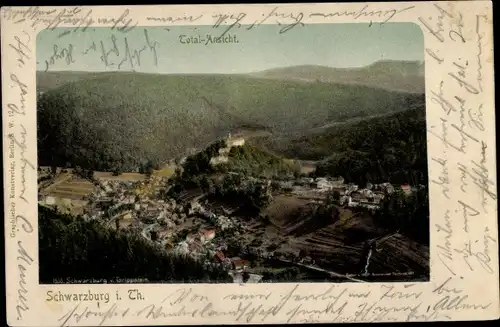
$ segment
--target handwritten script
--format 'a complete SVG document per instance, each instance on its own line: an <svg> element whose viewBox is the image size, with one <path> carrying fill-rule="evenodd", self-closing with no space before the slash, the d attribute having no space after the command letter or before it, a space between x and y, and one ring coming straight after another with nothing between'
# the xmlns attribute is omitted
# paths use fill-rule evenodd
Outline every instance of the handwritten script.
<svg viewBox="0 0 500 327"><path fill-rule="evenodd" d="M272 321L275 316L285 317L288 323L315 322L325 321L334 322L368 322L404 320L408 321L447 320L454 311L477 311L486 310L492 303L473 301L460 286L460 280L448 278L433 287L429 294L416 288L418 284L406 284L402 286L381 286L379 290L374 287L369 290L356 290L340 285L330 285L320 292L312 293L307 291L307 286L299 284L283 287L284 292L263 291L256 294L249 289L236 293L226 294L219 298L210 293L197 293L193 288L183 287L165 295L161 301L132 307L115 302L99 308L91 304L78 303L59 317L58 321L61 327L78 323L85 323L102 325L112 323L126 317L136 317L145 322L158 321L167 322L171 319L182 317L191 319L220 317L227 321L250 323L263 323ZM425 301L432 297L432 302Z"/></svg>
<svg viewBox="0 0 500 327"><path fill-rule="evenodd" d="M20 76L24 76L23 70L32 56L31 43L32 39L27 31L21 30L9 41L5 55L14 57L17 65L10 67L10 77L6 83L10 89L6 98L7 117L8 121L7 128L7 134L8 152L6 160L9 168L8 173L9 179L8 206L10 230L9 234L11 238L16 239L15 259L17 264L15 288L16 300L16 320L22 320L26 312L30 310L29 281L33 277L34 261L32 250L26 246L26 237L36 233L29 217L24 216L21 210L32 202L29 191L33 190L36 180L36 163L30 158L33 138L37 131L30 131L20 118L25 117L28 113L28 104L29 98L32 93L27 82Z"/></svg>
<svg viewBox="0 0 500 327"><path fill-rule="evenodd" d="M438 186L442 197L439 206L446 209L444 215L439 215L433 227L437 235L437 262L443 266L452 279L458 277L464 279L477 273L494 274L492 246L496 246L497 239L488 226L488 213L493 211L497 198L495 181L491 178L494 167L494 152L490 152L492 132L487 130L484 108L489 105L483 84L485 55L484 42L488 18L484 14L467 16L452 6L441 4L432 4L432 10L418 18L423 30L435 45L426 49L428 63L432 66L444 71L440 80L436 85L430 85L429 101L439 114L439 122L430 126L429 130L430 142L443 149L443 154L432 157L432 164L435 169L431 181ZM462 303L463 296L456 301ZM452 186L456 186L454 193Z"/></svg>
<svg viewBox="0 0 500 327"><path fill-rule="evenodd" d="M192 319L218 319L224 322L260 323L355 322L451 320L457 313L475 313L479 316L496 305L489 297L477 298L466 285L482 276L496 278L498 235L490 219L496 212L497 194L493 134L489 88L488 52L490 17L482 13L473 16L448 5L431 3L417 20L426 37L426 70L440 72L438 80L427 85L427 110L434 119L428 123L429 145L441 149L429 155L429 183L440 203L430 200L437 212L430 227L434 236L431 260L445 272L428 282L426 289L417 283L391 285L369 284L357 285L325 284L319 292L305 284L283 284L278 287L250 287L242 285L213 292L201 292L187 285L168 287L168 292L150 301L147 291L143 297L129 291L127 299L137 299L133 304L117 295L105 302L76 301L62 307L56 320L60 326L81 325L118 325L127 317L145 323L157 324ZM7 234L12 245L8 254L14 264L9 272L10 293L15 302L13 309L17 320L24 321L36 305L37 261L36 249L29 245L37 236L36 217L24 211L36 204L36 128L30 121L34 116L36 95L33 76L26 74L37 60L45 71L76 67L84 57L90 57L110 70L135 70L148 65L155 67L169 47L162 38L141 27L130 9L119 8L115 14L98 15L91 7L70 7L46 8L33 6L28 8L4 8L2 18L18 28L9 30L2 55L13 59L2 79L7 91L4 95L5 158ZM265 8L260 16L251 15L242 7L232 10L174 16L148 15L146 21L167 24L166 31L170 25L198 23L208 18L210 28L221 37L237 30L252 31L263 25L274 24L279 35L290 35L312 21L330 23L346 18L356 22L378 22L382 25L412 11L417 7L409 4L396 8L378 9L376 4L360 4L349 9L321 11L312 6L307 10L275 5ZM34 30L63 28L57 39L41 59L36 57ZM71 33L84 32L98 25L109 26L111 33L83 46L71 40Z"/></svg>
<svg viewBox="0 0 500 327"><path fill-rule="evenodd" d="M58 37L63 37L77 31L85 31L91 26L97 24L104 24L119 32L126 33L133 29L137 26L137 22L130 17L130 10L126 9L117 15L103 17L94 15L93 10L88 8L78 7L63 7L55 9L46 9L36 6L35 7L21 8L9 7L2 11L2 18L11 21L15 24L19 24L28 22L29 26L34 29L44 28L53 30L59 27L63 26L71 28L61 33Z"/></svg>

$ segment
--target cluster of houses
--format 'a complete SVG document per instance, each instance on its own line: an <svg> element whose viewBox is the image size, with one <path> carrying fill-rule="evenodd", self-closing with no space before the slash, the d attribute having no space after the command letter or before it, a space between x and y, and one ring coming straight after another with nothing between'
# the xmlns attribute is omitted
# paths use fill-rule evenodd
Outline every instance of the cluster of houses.
<svg viewBox="0 0 500 327"><path fill-rule="evenodd" d="M362 207L374 210L378 209L386 194L390 194L395 191L395 187L389 183L373 184L369 183L362 189L358 185L351 183L346 183L342 177L334 178L321 177L315 178L304 177L291 181L279 181L280 187L289 192L303 198L308 198L312 200L320 200L332 192L337 191L340 196L338 200L339 205L351 207ZM400 185L403 192L407 195L411 194L417 189L407 184Z"/></svg>
<svg viewBox="0 0 500 327"><path fill-rule="evenodd" d="M135 182L112 180L101 181L101 187L89 196L89 204L83 217L88 220L103 218L111 224L116 223L116 229L137 228L144 237L163 246L179 253L197 257L204 260L206 264L215 265L230 272L235 282L258 282L262 276L247 273L249 262L238 257L232 258L225 257L224 252L228 249L224 242L216 244L212 242L218 231L222 231L235 228L239 224L230 217L213 212L207 203L199 203L204 194L197 194L193 196L186 196L183 201L156 199L152 196L142 191L144 187L143 182ZM186 219L194 215L203 217L210 227L188 233L185 238L173 242L177 235L186 229L184 225Z"/></svg>
<svg viewBox="0 0 500 327"><path fill-rule="evenodd" d="M251 273L249 272L250 264L248 260L237 257L228 258L224 253L227 249L227 245L223 242L219 242L215 244L211 242L214 238L216 234L216 228L209 228L196 233L193 233L186 236L186 239L176 244L175 250L182 254L193 256L197 257L201 259L205 258L205 264L214 266L227 271L232 278L234 283L257 283L262 279L262 275Z"/></svg>
<svg viewBox="0 0 500 327"><path fill-rule="evenodd" d="M212 265L228 270L236 283L251 282L258 282L263 277L249 272L250 262L239 257L226 257L227 248L220 236L214 241L217 235L229 230L237 230L242 226L238 219L231 217L235 209L227 207L216 207L203 198L207 195L202 192L188 192L177 200L159 196L159 190L166 188L166 179L153 176L146 181L100 180L99 185L86 199L88 201L83 216L86 220L103 219L117 229L135 228L146 238L178 253L197 257L203 260L205 264ZM363 189L352 183L346 183L342 177L336 178L321 177L317 178L305 177L282 180L272 180L265 178L245 177L242 181L242 187L248 183L260 183L269 193L273 183L278 185L282 192L302 197L320 200L337 191L339 196L337 199L339 206L360 207L377 210L385 195L395 191L395 187L389 183L375 184L368 183ZM296 260L295 255L290 255L289 259L282 254L266 251L260 246L247 247L238 254L244 257L248 254L262 258L280 258L284 260ZM219 157L226 157L232 147L244 145L245 139L233 138L229 135L226 148L220 149ZM196 225L187 224L188 219L194 216L204 219ZM403 192L408 195L416 190L408 185L400 185ZM56 200L46 196L42 200L48 204L54 204ZM310 257L300 258L303 264L314 263Z"/></svg>
<svg viewBox="0 0 500 327"><path fill-rule="evenodd" d="M236 221L232 218L224 215L218 215L215 213L204 208L205 207L200 207L200 208L197 212L199 215L204 217L209 222L215 226L219 229L223 231L225 230L234 229L237 225Z"/></svg>
<svg viewBox="0 0 500 327"><path fill-rule="evenodd" d="M101 182L101 188L89 196L89 205L86 206L85 211L84 218L89 219L93 219L106 218L108 221L116 223L116 228L122 228L137 227L143 229L143 235L148 235L151 225L172 228L183 223L188 215L184 206L172 199L167 200L159 199L144 191L144 182L122 181L109 180ZM144 232L145 229L148 233Z"/></svg>
<svg viewBox="0 0 500 327"><path fill-rule="evenodd" d="M208 228L210 229L205 229L195 233L188 234L185 239L176 244L175 248L179 253L184 254L193 254L197 253L202 252L209 249L208 244L214 238L216 233L216 229L212 228ZM213 255L215 256L215 252Z"/></svg>

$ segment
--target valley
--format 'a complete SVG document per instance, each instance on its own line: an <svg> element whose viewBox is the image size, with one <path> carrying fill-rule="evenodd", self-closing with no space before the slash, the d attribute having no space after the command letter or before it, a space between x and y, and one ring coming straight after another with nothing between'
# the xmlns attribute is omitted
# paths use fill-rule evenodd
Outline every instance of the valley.
<svg viewBox="0 0 500 327"><path fill-rule="evenodd" d="M251 74L146 74L131 72L38 72L38 123L39 199L42 256L48 263L41 268L41 282L50 283L52 270L62 275L90 277L72 267L91 266L93 273L112 281L114 277L163 282L288 282L292 281L347 282L429 280L428 189L423 66L417 62L382 61L363 68L339 69L317 66L294 66ZM108 261L97 258L97 243ZM77 262L71 251L78 253Z"/></svg>

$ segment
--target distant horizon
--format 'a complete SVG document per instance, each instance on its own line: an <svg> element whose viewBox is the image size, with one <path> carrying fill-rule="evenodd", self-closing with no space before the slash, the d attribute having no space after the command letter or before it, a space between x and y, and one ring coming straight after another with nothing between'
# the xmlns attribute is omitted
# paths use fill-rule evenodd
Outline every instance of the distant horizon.
<svg viewBox="0 0 500 327"><path fill-rule="evenodd" d="M387 62L410 63L417 63L421 65L425 65L425 60L409 60L387 59L380 59L368 64L362 66L344 67L338 67L322 65L312 64L306 64L283 66L277 66L260 70L237 73L220 73L216 72L210 73L201 72L185 73L174 73L152 72L129 71L123 70L92 71L80 70L36 70L36 72L47 73L69 73L73 72L90 73L133 73L153 75L223 75L246 75L281 69L299 67L318 67L342 70L357 69L361 69L369 67L377 63Z"/></svg>
<svg viewBox="0 0 500 327"><path fill-rule="evenodd" d="M419 26L413 23L388 23L382 24L354 23L340 24L311 24L294 28L280 35L278 25L263 25L249 31L245 26L226 31L209 26L192 26L156 27L137 27L124 34L110 28L90 28L85 31L62 28L41 31L37 36L36 50L37 71L83 71L87 72L130 71L161 74L248 74L278 68L309 65L330 67L339 69L364 67L381 60L404 61L423 61L425 56L423 32ZM226 32L223 40L213 41Z"/></svg>

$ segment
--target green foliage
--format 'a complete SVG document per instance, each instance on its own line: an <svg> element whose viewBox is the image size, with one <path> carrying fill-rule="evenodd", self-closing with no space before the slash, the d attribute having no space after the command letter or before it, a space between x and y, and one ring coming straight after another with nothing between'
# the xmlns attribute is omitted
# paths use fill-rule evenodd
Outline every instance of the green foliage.
<svg viewBox="0 0 500 327"><path fill-rule="evenodd" d="M238 147L233 147L228 154L229 162L215 167L210 165L210 158L218 155L219 149L226 146L224 141L216 141L203 150L187 158L183 166L183 172L175 174L169 182L171 186L167 195L176 198L182 191L197 188L215 198L238 201L251 212L259 212L270 200L272 187L258 183L246 183L247 176L260 177L289 177L298 172L298 166L268 152L248 144ZM224 175L222 181L216 176Z"/></svg>
<svg viewBox="0 0 500 327"><path fill-rule="evenodd" d="M158 164L155 165L152 160L148 160L144 163L141 163L140 167L139 165L139 173L144 174L148 176L151 176L155 168L158 168Z"/></svg>
<svg viewBox="0 0 500 327"><path fill-rule="evenodd" d="M331 205L338 204L339 200L340 200L341 196L340 192L338 190L334 190L330 192L329 193L326 198L325 203L327 205Z"/></svg>
<svg viewBox="0 0 500 327"><path fill-rule="evenodd" d="M407 236L423 244L429 245L429 197L427 188L422 188L408 196L404 194L401 188L396 188L392 194L387 194L384 200L382 201L380 210L377 211L374 218L377 224L393 232L398 232Z"/></svg>
<svg viewBox="0 0 500 327"><path fill-rule="evenodd" d="M270 69L262 72L255 73L256 76L264 76L269 78L307 81L317 83L352 83L382 88L397 90L405 90L409 92L418 92L423 93L425 84L424 79L424 64L416 61L381 60L367 66L353 69L345 68L337 68L313 65L304 65Z"/></svg>
<svg viewBox="0 0 500 327"><path fill-rule="evenodd" d="M86 169L113 171L117 167L124 171L138 170L142 160L151 160L156 166L171 158L184 155L187 148L201 148L227 131L250 126L275 132L294 131L320 126L328 122L396 111L404 107L415 95L360 86L293 82L232 75L161 75L120 72L89 75L86 79L70 82L41 95L37 104L38 140L39 160L41 165L65 166L68 162Z"/></svg>
<svg viewBox="0 0 500 327"><path fill-rule="evenodd" d="M238 202L247 214L259 214L262 208L269 204L271 197L270 190L267 185L255 182L244 182L239 175L226 175L222 181L222 182L216 184L212 193L209 193L209 196L215 199Z"/></svg>
<svg viewBox="0 0 500 327"><path fill-rule="evenodd" d="M188 178L202 174L214 172L214 170L210 164L211 158L217 156L220 149L226 146L224 141L220 140L212 143L202 151L199 152L194 155L188 157L183 165L184 170L183 173L183 178Z"/></svg>
<svg viewBox="0 0 500 327"><path fill-rule="evenodd" d="M84 179L93 180L93 171L89 170L82 169L81 167L77 166L76 166L74 170L74 174Z"/></svg>
<svg viewBox="0 0 500 327"><path fill-rule="evenodd" d="M79 218L61 214L47 208L39 206L39 241L40 283L52 283L54 279L104 279L112 283L116 278L125 279L146 279L151 282L166 282L229 281L227 274L218 270L205 268L202 263L192 258L167 252L144 239L137 231L116 231L109 228L99 221L85 221Z"/></svg>
<svg viewBox="0 0 500 327"><path fill-rule="evenodd" d="M226 166L227 170L241 173L248 176L261 177L259 176L272 177L279 177L281 176L292 177L299 172L300 168L299 166L291 163L278 156L255 146L246 143L244 146L236 147L232 148L229 154L229 161Z"/></svg>
<svg viewBox="0 0 500 327"><path fill-rule="evenodd" d="M353 182L360 185L364 185L368 182L384 182L388 181L396 184L409 183L413 185L427 183L427 154L426 127L424 103L423 102L416 108L382 117L373 118L346 124L330 129L320 134L303 136L286 140L279 140L264 145L278 152L290 157L296 157L304 159L316 159L327 158L319 163L315 172L315 176L343 176L347 182Z"/></svg>
<svg viewBox="0 0 500 327"><path fill-rule="evenodd" d="M263 274L263 281L266 282L274 282L297 281L297 278L300 273L300 269L296 267L290 267L292 268L288 268L282 269L278 271L265 271Z"/></svg>
<svg viewBox="0 0 500 327"><path fill-rule="evenodd" d="M313 212L312 214L312 218L317 226L321 226L323 225L332 223L334 221L338 220L339 214L339 210L335 205L329 204L325 204L327 205L321 205L316 208Z"/></svg>

